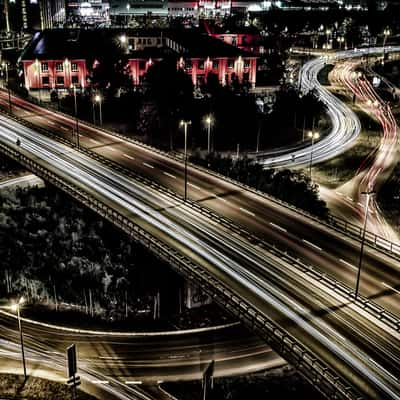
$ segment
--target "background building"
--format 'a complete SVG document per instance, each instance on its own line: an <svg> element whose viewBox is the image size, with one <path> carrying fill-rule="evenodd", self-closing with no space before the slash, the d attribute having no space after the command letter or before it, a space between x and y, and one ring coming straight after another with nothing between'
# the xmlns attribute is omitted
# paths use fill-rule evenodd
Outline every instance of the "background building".
<svg viewBox="0 0 400 400"><path fill-rule="evenodd" d="M123 60L127 73L134 85L140 85L145 74L152 65L167 57L175 59L177 69L181 69L190 76L195 86L200 86L207 82L209 74L214 74L222 85L227 85L236 80L254 87L256 83L256 70L257 56L225 43L221 40L190 30L132 30L124 31L112 29L103 30L53 29L36 33L20 58L23 66L26 89L68 89L72 85L83 88L90 86L90 77L101 62L106 62L107 57Z"/></svg>

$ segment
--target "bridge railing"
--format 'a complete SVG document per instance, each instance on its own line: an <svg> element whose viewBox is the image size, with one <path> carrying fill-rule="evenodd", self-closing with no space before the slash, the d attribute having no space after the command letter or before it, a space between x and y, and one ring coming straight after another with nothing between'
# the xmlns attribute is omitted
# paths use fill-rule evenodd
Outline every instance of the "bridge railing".
<svg viewBox="0 0 400 400"><path fill-rule="evenodd" d="M12 147L0 142L0 151L18 162L34 173L67 193L121 229L133 239L148 248L158 257L169 264L189 281L196 285L200 285L215 301L241 320L251 329L259 333L271 347L291 364L296 367L303 376L330 399L361 400L363 397L329 367L317 359L310 350L247 301L241 298L230 289L188 258L144 230L129 219L127 215L117 211L108 201L97 198L72 183L65 180L37 161L31 159Z"/></svg>

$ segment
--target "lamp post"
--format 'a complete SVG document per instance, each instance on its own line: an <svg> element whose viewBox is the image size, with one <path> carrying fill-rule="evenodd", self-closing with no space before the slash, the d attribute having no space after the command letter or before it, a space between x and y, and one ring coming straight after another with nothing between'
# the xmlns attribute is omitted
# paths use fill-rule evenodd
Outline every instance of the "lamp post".
<svg viewBox="0 0 400 400"><path fill-rule="evenodd" d="M355 300L357 300L359 289L361 270L362 265L363 253L365 239L367 223L368 217L370 196L375 194L375 191L371 190L369 191L360 193L367 196L366 203L366 210L365 214L363 230L360 252L359 262L357 276L355 294Z"/></svg>
<svg viewBox="0 0 400 400"><path fill-rule="evenodd" d="M100 95L96 95L95 98L95 102L99 104L99 125L102 126L102 97Z"/></svg>
<svg viewBox="0 0 400 400"><path fill-rule="evenodd" d="M128 21L130 9L130 5L129 2L126 6L127 12L126 25L128 25Z"/></svg>
<svg viewBox="0 0 400 400"><path fill-rule="evenodd" d="M126 35L124 34L122 34L119 38L121 44L124 49L125 52L128 53L128 40Z"/></svg>
<svg viewBox="0 0 400 400"><path fill-rule="evenodd" d="M308 137L311 138L311 146L310 161L309 172L310 180L312 183L312 168L313 154L314 140L319 138L319 132L315 132L311 131L308 133Z"/></svg>
<svg viewBox="0 0 400 400"><path fill-rule="evenodd" d="M187 199L187 131L188 125L191 125L191 121L188 121L182 120L179 125L184 127L184 199L185 203Z"/></svg>
<svg viewBox="0 0 400 400"><path fill-rule="evenodd" d="M326 53L328 53L329 45L329 35L331 34L331 30L330 29L326 29L325 34L326 32Z"/></svg>
<svg viewBox="0 0 400 400"><path fill-rule="evenodd" d="M339 49L342 50L342 46L345 40L343 36L341 36L337 38L337 40L339 44Z"/></svg>
<svg viewBox="0 0 400 400"><path fill-rule="evenodd" d="M20 316L20 306L25 302L25 298L21 297L18 302L11 305L11 310L18 313L17 314L18 324L20 336L21 349L23 366L24 375L25 381L27 378L26 367L24 351L24 346L22 328Z"/></svg>
<svg viewBox="0 0 400 400"><path fill-rule="evenodd" d="M76 86L75 84L71 84L72 89L73 87L74 101L74 111L76 128L77 144L78 149L80 145L79 140L79 125L77 109L77 103L76 90Z"/></svg>
<svg viewBox="0 0 400 400"><path fill-rule="evenodd" d="M211 130L211 125L213 121L213 120L210 114L206 119L205 121L207 125L208 145L207 144L208 154L210 154L211 148L210 142Z"/></svg>
<svg viewBox="0 0 400 400"><path fill-rule="evenodd" d="M384 65L385 57L385 47L387 38L391 33L390 29L387 27L386 29L385 27L383 34L384 32L383 48L383 52L382 65Z"/></svg>
<svg viewBox="0 0 400 400"><path fill-rule="evenodd" d="M9 84L9 79L8 66L7 62L3 62L2 65L3 68L5 68L6 76L7 87L8 95L9 111L11 115L12 112L11 95Z"/></svg>

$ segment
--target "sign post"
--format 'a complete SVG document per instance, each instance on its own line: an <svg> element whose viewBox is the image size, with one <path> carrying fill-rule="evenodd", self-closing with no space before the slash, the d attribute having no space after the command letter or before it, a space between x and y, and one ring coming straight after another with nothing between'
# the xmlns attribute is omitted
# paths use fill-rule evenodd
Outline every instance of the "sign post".
<svg viewBox="0 0 400 400"><path fill-rule="evenodd" d="M81 384L80 377L76 375L77 371L77 365L76 348L75 344L73 344L67 348L67 360L68 376L67 385L72 386L73 390L72 388L73 399L76 399L76 387L80 385Z"/></svg>

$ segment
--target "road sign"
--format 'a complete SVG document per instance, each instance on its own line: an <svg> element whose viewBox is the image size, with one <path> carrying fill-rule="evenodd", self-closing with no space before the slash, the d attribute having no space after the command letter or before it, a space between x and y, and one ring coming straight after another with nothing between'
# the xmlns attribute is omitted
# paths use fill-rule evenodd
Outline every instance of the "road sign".
<svg viewBox="0 0 400 400"><path fill-rule="evenodd" d="M68 376L69 378L74 377L77 371L77 365L76 352L76 348L75 344L73 344L67 348L68 366Z"/></svg>

